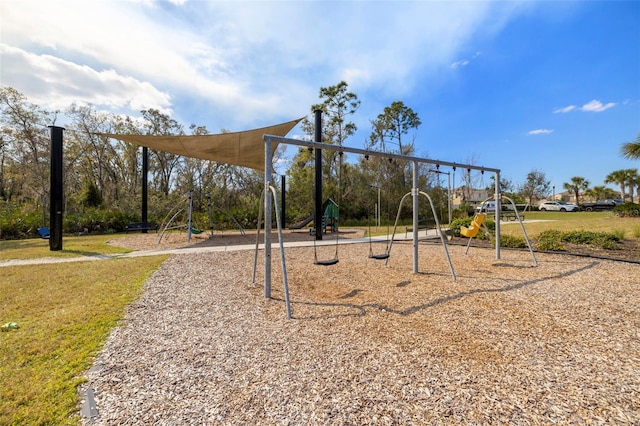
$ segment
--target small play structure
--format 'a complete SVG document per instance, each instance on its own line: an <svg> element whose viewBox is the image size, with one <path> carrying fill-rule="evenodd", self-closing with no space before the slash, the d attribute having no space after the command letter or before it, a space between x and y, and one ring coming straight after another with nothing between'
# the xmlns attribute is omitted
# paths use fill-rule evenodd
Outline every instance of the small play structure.
<svg viewBox="0 0 640 426"><path fill-rule="evenodd" d="M337 231L338 223L338 204L331 198L327 198L322 205L323 217L322 224L322 232L326 234L329 226L332 232ZM288 228L291 230L299 230L304 228L313 222L316 214L312 214L299 223ZM311 234L315 234L315 226L308 229Z"/></svg>
<svg viewBox="0 0 640 426"><path fill-rule="evenodd" d="M158 243L167 236L169 231L176 230L187 230L187 241L191 240L192 235L196 235L201 234L206 231L194 227L193 222L193 192L190 192L187 198L188 202L179 203L171 209L164 219L159 228L160 229ZM208 196L209 238L213 238L214 233L213 216L214 209L228 216L236 225L242 236L246 235L244 230L238 221L232 215L221 209L214 206L210 196Z"/></svg>

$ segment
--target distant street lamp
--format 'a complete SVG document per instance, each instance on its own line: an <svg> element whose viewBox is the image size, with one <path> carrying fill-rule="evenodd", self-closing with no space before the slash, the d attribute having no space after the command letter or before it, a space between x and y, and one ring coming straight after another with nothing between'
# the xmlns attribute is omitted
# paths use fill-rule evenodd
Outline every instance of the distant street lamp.
<svg viewBox="0 0 640 426"><path fill-rule="evenodd" d="M377 228L378 227L380 227L380 211L381 191L381 187L377 185L371 185L372 188L377 188L377 193L378 200L374 213L376 217Z"/></svg>
<svg viewBox="0 0 640 426"><path fill-rule="evenodd" d="M552 186L553 192L553 201L557 200L556 199L555 192L555 185Z"/></svg>
<svg viewBox="0 0 640 426"><path fill-rule="evenodd" d="M450 224L452 221L452 216L451 195L451 173L438 170L439 169L428 169L427 172L430 172L438 174L446 174L448 177L447 201L448 215L448 219Z"/></svg>

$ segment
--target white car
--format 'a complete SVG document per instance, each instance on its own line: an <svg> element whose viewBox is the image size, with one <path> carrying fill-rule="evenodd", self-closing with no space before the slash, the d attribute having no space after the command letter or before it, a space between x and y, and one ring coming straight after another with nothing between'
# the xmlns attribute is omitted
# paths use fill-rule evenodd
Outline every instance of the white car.
<svg viewBox="0 0 640 426"><path fill-rule="evenodd" d="M539 211L553 211L570 212L579 211L580 209L578 205L561 201L547 201L539 205Z"/></svg>
<svg viewBox="0 0 640 426"><path fill-rule="evenodd" d="M485 212L495 212L496 205L495 201L489 201L477 206L476 209L476 213Z"/></svg>

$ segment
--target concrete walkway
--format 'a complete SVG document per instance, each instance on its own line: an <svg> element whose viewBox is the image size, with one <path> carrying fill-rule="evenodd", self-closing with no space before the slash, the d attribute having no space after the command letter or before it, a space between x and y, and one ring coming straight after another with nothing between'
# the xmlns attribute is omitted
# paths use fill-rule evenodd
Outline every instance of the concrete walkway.
<svg viewBox="0 0 640 426"><path fill-rule="evenodd" d="M7 261L0 261L0 267L64 263L94 261L121 258L127 258L147 256L201 253L251 250L255 250L255 244L245 244L243 245L209 246L205 247L189 247L170 249L165 249L143 250L126 253L107 255L82 256L70 258L54 258L50 257L26 259L14 259ZM312 241L287 242L283 243L285 248L296 247L306 247L314 245L313 239ZM345 238L338 240L338 244L352 244L369 243L369 238L363 238L353 239ZM397 233L393 241L406 241L412 239L412 234ZM437 238L437 234L435 229L429 229L426 236L421 232L420 239L427 239ZM316 246L323 246L336 244L335 238L330 240L315 241ZM377 242L385 241L391 237L383 235L370 238L372 242ZM272 249L279 249L278 238L272 238ZM501 226L517 224L517 221L501 221ZM522 223L545 222L549 220L529 220ZM260 251L264 248L264 245L262 242L259 246Z"/></svg>
<svg viewBox="0 0 640 426"><path fill-rule="evenodd" d="M242 245L231 245L199 247L188 247L169 249L142 250L125 253L106 255L83 256L68 258L56 258L50 257L26 259L14 259L0 262L0 267L15 266L22 266L42 264L49 264L93 261L122 258L131 258L148 256L190 254L197 253L220 252L250 250L255 250L255 244L246 244ZM314 241L284 242L284 248L297 247L303 247L314 246ZM342 239L338 240L338 245L349 244L369 243L369 238L359 238L357 239ZM336 244L336 239L331 240L315 241L315 246L324 246ZM386 241L386 236L371 237L372 242ZM278 238L272 239L272 250L279 249ZM396 236L394 241L403 241L412 239L400 236ZM260 251L264 249L264 245L262 242L258 247ZM438 235L427 235L427 238L434 238Z"/></svg>

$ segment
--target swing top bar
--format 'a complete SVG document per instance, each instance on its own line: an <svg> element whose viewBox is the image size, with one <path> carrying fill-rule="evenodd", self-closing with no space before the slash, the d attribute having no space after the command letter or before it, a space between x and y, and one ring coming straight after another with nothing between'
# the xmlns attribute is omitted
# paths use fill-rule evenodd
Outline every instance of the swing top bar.
<svg viewBox="0 0 640 426"><path fill-rule="evenodd" d="M490 172L499 173L501 169L492 168L481 166L476 166L452 162L428 159L420 157L410 156L392 153L388 153L344 146L335 145L317 142L294 139L271 135L264 135L263 139L269 139L275 143L280 143L292 145L303 146L315 149L325 149L363 155L397 159L444 166L455 168L470 169Z"/></svg>

